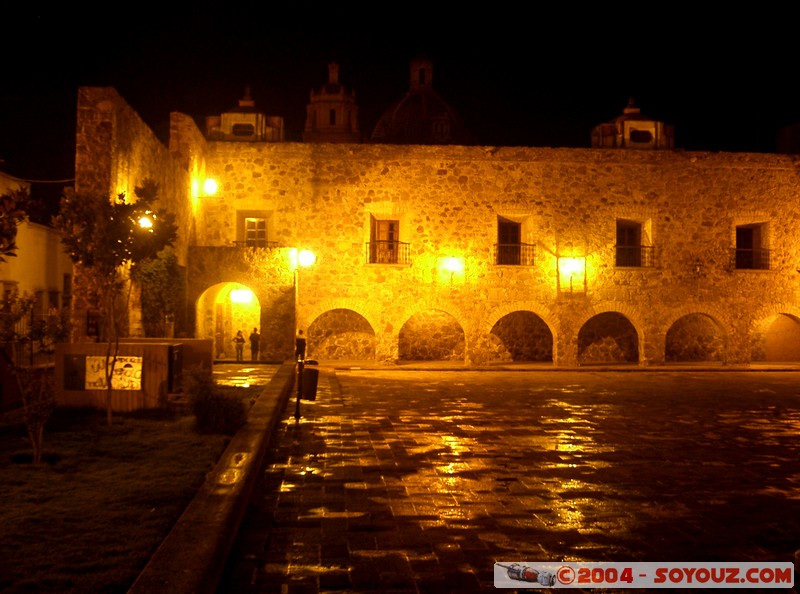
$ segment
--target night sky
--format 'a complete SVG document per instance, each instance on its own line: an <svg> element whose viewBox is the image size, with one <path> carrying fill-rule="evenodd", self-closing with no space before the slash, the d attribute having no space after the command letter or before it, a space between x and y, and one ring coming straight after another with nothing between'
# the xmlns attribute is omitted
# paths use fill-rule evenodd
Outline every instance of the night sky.
<svg viewBox="0 0 800 594"><path fill-rule="evenodd" d="M601 10L579 24L547 15L472 16L471 26L435 23L421 30L414 19L385 34L379 29L399 22L375 17L354 32L355 16L347 28L328 33L286 29L287 18L272 19L270 13L237 6L233 15L211 5L196 9L193 16L166 14L80 19L71 12L58 13L34 5L7 21L0 45L4 59L0 92L0 170L23 179L59 180L73 177L76 97L78 86L114 86L166 144L170 111L191 114L202 128L205 117L234 108L248 83L260 111L285 118L287 140L300 140L310 91L327 83L327 63L339 62L341 83L356 91L362 133L369 134L381 113L409 89L409 62L420 51L433 60L433 88L460 114L479 145L589 147L591 127L619 116L631 96L644 113L675 126L677 147L689 150L774 152L777 129L800 121L799 45L791 26L795 17L775 12L759 18L747 13L714 15L701 22L695 13L643 14L627 19Z"/></svg>

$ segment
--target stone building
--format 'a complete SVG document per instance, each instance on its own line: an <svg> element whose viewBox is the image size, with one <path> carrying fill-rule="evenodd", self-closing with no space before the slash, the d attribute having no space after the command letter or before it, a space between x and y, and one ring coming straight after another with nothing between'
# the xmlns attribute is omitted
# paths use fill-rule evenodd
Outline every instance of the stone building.
<svg viewBox="0 0 800 594"><path fill-rule="evenodd" d="M262 329L262 358L277 361L291 357L296 328L307 331L309 356L320 359L451 360L477 365L527 360L560 366L606 362L658 365L673 361L714 361L723 364L745 364L754 360L800 360L800 237L800 179L796 158L788 155L660 150L533 148L445 145L234 142L207 139L188 115L171 113L169 148L163 147L113 88L81 88L79 96L76 190L114 194L150 176L161 183L164 205L177 213L182 234L177 247L187 278L188 335L215 339L219 356L231 356L231 339L237 330ZM312 267L297 266L299 250L310 250L317 255ZM206 178L216 180L216 193L202 191Z"/></svg>

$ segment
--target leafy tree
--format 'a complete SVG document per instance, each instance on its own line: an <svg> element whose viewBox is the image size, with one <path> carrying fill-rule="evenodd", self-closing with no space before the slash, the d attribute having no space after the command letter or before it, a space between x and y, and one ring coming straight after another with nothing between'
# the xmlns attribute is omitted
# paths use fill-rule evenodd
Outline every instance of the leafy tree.
<svg viewBox="0 0 800 594"><path fill-rule="evenodd" d="M0 263L6 262L8 257L15 257L17 248L16 244L17 228L20 223L27 219L27 210L32 202L27 189L19 189L0 196Z"/></svg>
<svg viewBox="0 0 800 594"><path fill-rule="evenodd" d="M185 278L175 252L170 246L158 253L156 257L139 263L131 269L131 278L138 283L141 289L142 322L145 330L145 335L162 337L167 336L167 324L169 320L174 320L179 312L179 306L182 302L181 297L185 291Z"/></svg>
<svg viewBox="0 0 800 594"><path fill-rule="evenodd" d="M178 234L174 215L156 207L158 184L147 179L141 186L135 188L135 201L129 201L123 192L113 199L100 195L79 195L69 188L61 199L59 214L53 220L54 226L63 233L62 241L73 262L79 265L92 285L101 313L101 337L107 343L106 358L106 404L108 425L112 423L112 380L119 350L119 341L127 321L132 285L129 278L130 267L152 259L165 247L172 245Z"/></svg>

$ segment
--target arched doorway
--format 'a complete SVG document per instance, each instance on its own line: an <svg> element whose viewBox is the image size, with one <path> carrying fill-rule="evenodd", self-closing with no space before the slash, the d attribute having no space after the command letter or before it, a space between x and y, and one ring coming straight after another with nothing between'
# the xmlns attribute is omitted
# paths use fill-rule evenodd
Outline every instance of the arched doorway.
<svg viewBox="0 0 800 594"><path fill-rule="evenodd" d="M307 331L308 349L307 357L316 359L357 360L373 360L375 356L375 333L368 321L361 315L351 310L345 309L333 309L322 314L313 321Z"/></svg>
<svg viewBox="0 0 800 594"><path fill-rule="evenodd" d="M214 340L214 357L220 359L236 359L233 338L240 329L246 338L254 327L261 328L261 309L259 300L250 288L237 282L218 283L206 289L197 301L196 312L196 337ZM245 349L245 358L250 358Z"/></svg>
<svg viewBox="0 0 800 594"><path fill-rule="evenodd" d="M589 319L580 330L578 336L578 360L580 364L619 363L635 363L639 361L638 334L632 323L623 314L616 312L605 312L596 315Z"/></svg>
<svg viewBox="0 0 800 594"><path fill-rule="evenodd" d="M793 362L800 361L800 319L790 314L778 314L763 333L754 337L752 356L752 361L775 362Z"/></svg>
<svg viewBox="0 0 800 594"><path fill-rule="evenodd" d="M537 315L528 311L515 311L504 316L494 324L490 333L499 340L497 358L516 361L553 362L553 335L547 324Z"/></svg>
<svg viewBox="0 0 800 594"><path fill-rule="evenodd" d="M400 330L399 334L398 355L399 360L412 361L412 360L429 361L443 360L450 361L463 361L465 356L465 334L460 324L453 316L446 312L438 310L429 310L416 314L407 320Z"/></svg>
<svg viewBox="0 0 800 594"><path fill-rule="evenodd" d="M667 331L665 345L665 362L723 362L726 357L727 346L725 334L718 323L708 315L699 313L685 315L675 321Z"/></svg>

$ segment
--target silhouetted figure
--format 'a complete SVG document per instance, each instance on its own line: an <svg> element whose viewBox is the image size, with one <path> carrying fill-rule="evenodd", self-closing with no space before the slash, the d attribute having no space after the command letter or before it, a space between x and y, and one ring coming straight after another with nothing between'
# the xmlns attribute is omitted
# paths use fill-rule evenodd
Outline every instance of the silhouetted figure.
<svg viewBox="0 0 800 594"><path fill-rule="evenodd" d="M303 331L299 330L297 334L296 341L295 358L298 360L305 360L306 340L303 335Z"/></svg>
<svg viewBox="0 0 800 594"><path fill-rule="evenodd" d="M241 331L238 331L236 335L233 340L235 344L236 354L236 361L243 361L243 348L246 341Z"/></svg>
<svg viewBox="0 0 800 594"><path fill-rule="evenodd" d="M258 360L259 351L260 345L260 340L261 336L258 332L257 328L253 328L253 332L249 336L251 356L251 360L254 361Z"/></svg>

